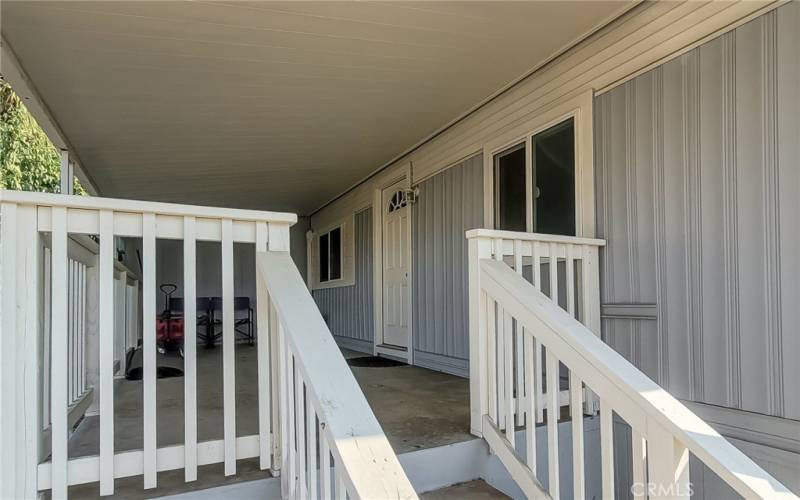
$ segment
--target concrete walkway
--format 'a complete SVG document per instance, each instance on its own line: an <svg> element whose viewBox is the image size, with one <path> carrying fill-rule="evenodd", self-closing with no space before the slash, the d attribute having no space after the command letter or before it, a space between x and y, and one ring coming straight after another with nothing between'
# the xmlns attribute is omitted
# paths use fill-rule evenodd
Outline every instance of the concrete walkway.
<svg viewBox="0 0 800 500"><path fill-rule="evenodd" d="M353 372L395 451L400 453L450 444L471 439L469 432L469 380L417 367L404 365L384 368L351 367ZM117 479L114 499L148 498L269 477L269 472L259 470L257 459L237 461L237 475L227 478L223 474L222 464L201 467L196 482L184 483L182 470L158 473L159 488L143 491L141 477ZM223 434L222 351L220 347L208 350L198 347L198 440L222 439ZM119 379L115 384L115 451L140 449L142 445L142 382ZM239 437L258 433L257 423L256 347L241 344L236 347L236 429ZM159 447L183 443L184 413L183 377L157 380L157 441ZM96 455L99 449L99 417L89 415L80 423L69 442L69 458ZM70 498L98 498L99 486L95 483L70 487ZM346 357L365 356L351 351L343 351Z"/></svg>

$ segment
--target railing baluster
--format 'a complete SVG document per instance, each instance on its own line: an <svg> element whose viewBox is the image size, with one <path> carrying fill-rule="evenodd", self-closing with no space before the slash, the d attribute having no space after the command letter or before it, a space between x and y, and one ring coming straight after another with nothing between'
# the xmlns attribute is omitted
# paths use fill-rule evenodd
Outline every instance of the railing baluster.
<svg viewBox="0 0 800 500"><path fill-rule="evenodd" d="M80 270L80 302L81 320L79 340L79 354L80 358L79 369L79 386L81 395L87 390L86 383L86 283L87 265L81 265Z"/></svg>
<svg viewBox="0 0 800 500"><path fill-rule="evenodd" d="M306 419L305 421L304 405L305 401L304 392L304 381L297 363L295 361L295 399L295 418L296 440L296 466L298 482L297 493L301 498L307 498L306 469L305 428Z"/></svg>
<svg viewBox="0 0 800 500"><path fill-rule="evenodd" d="M613 414L610 402L600 399L600 431L602 497L605 498L614 498L615 493L614 478L614 460L613 437Z"/></svg>
<svg viewBox="0 0 800 500"><path fill-rule="evenodd" d="M287 341L286 343L286 358L287 362L286 371L286 382L287 386L286 395L286 411L283 413L287 415L285 430L287 428L286 445L287 452L285 464L286 468L286 476L288 491L287 498L294 498L297 491L296 462L297 446L297 431L295 415L295 396L296 392L295 387L298 382L295 377L295 360Z"/></svg>
<svg viewBox="0 0 800 500"><path fill-rule="evenodd" d="M571 420L572 442L573 486L573 499L578 500L584 499L585 494L584 457L583 403L583 389L582 382L575 372L570 369L569 376L570 404Z"/></svg>
<svg viewBox="0 0 800 500"><path fill-rule="evenodd" d="M523 329L524 341L524 345L525 387L527 391L526 404L526 463L535 476L536 474L536 393L534 388L539 379L535 375L536 371L534 368L534 343L533 336L528 332Z"/></svg>
<svg viewBox="0 0 800 500"><path fill-rule="evenodd" d="M566 295L566 300L567 310L570 315L577 318L575 308L574 257L573 253L574 249L573 245L569 244L565 246L566 257L565 260L566 271L565 275Z"/></svg>
<svg viewBox="0 0 800 500"><path fill-rule="evenodd" d="M325 435L325 422L319 422L320 457L320 491L322 500L330 500L331 496L331 468L330 452L327 438Z"/></svg>
<svg viewBox="0 0 800 500"><path fill-rule="evenodd" d="M52 351L51 388L51 469L52 473L51 486L51 494L53 498L67 498L68 472L67 468L68 452L67 444L68 438L68 405L69 389L67 377L68 369L68 293L69 289L67 243L67 210L63 207L52 207L52 255L51 276L52 298L51 333ZM3 225L8 222L4 218ZM10 265L6 261L3 265Z"/></svg>
<svg viewBox="0 0 800 500"><path fill-rule="evenodd" d="M515 355L516 360L515 364L516 382L516 406L517 410L516 417L516 425L522 425L523 421L524 411L523 394L524 396L524 375L523 352L523 339L520 325L515 321L514 335L515 339ZM513 240L514 264L514 268L517 274L521 276L523 271L522 260L522 244L521 240Z"/></svg>
<svg viewBox="0 0 800 500"><path fill-rule="evenodd" d="M558 448L558 416L560 408L559 403L559 362L550 349L546 349L547 415L548 460L549 493L553 499L560 498L559 477Z"/></svg>
<svg viewBox="0 0 800 500"><path fill-rule="evenodd" d="M557 250L558 246L554 243L550 243L549 248L549 275L550 297L557 305L559 301L558 291L559 290L557 266L558 262Z"/></svg>
<svg viewBox="0 0 800 500"><path fill-rule="evenodd" d="M534 337L534 348L535 364L534 369L536 374L535 387L537 417L537 422L543 422L544 418L544 408L545 406L543 388L544 365L543 358L543 351L542 346L538 339Z"/></svg>
<svg viewBox="0 0 800 500"><path fill-rule="evenodd" d="M497 390L498 400L498 415L497 426L501 429L505 428L506 416L506 399L507 395L505 382L506 348L505 313L501 305L498 302L497 307Z"/></svg>
<svg viewBox="0 0 800 500"><path fill-rule="evenodd" d="M308 498L314 499L318 499L317 480L317 444L316 433L317 429L316 418L316 413L313 408L309 392L307 389L305 398L306 412L306 425L307 435L306 450L307 458Z"/></svg>
<svg viewBox="0 0 800 500"><path fill-rule="evenodd" d="M488 414L493 422L498 423L498 398L497 354L498 336L496 318L496 303L494 299L487 294L486 308L486 316L488 343L487 367L489 380L487 386L489 402Z"/></svg>
<svg viewBox="0 0 800 500"><path fill-rule="evenodd" d="M156 388L156 318L155 299L156 277L156 236L155 213L144 213L142 218L143 226L142 237L143 259L143 373L142 377L143 385L143 472L145 489L157 487Z"/></svg>
<svg viewBox="0 0 800 500"><path fill-rule="evenodd" d="M75 398L74 347L75 323L75 283L74 274L75 262L69 258L68 263L68 275L67 279L68 283L68 330L67 338L68 346L68 370L67 374L68 386L68 405L72 404Z"/></svg>
<svg viewBox="0 0 800 500"><path fill-rule="evenodd" d="M640 432L636 428L631 428L632 448L632 467L633 485L632 492L635 498L640 499L646 498L646 493L647 489L645 484L646 478L645 470L646 462L646 442Z"/></svg>
<svg viewBox="0 0 800 500"><path fill-rule="evenodd" d="M223 343L223 389L224 463L224 472L226 476L236 474L236 418L235 395L235 343L233 297L234 293L233 282L233 252L232 219L222 219L221 224L222 250L222 315Z"/></svg>
<svg viewBox="0 0 800 500"><path fill-rule="evenodd" d="M99 463L100 467L100 496L114 494L114 375L113 371L114 357L114 325L115 321L114 284L114 215L112 211L104 210L99 213L99 228L100 246L98 259L99 317L99 401L100 423Z"/></svg>
<svg viewBox="0 0 800 500"><path fill-rule="evenodd" d="M184 277L183 289L184 297L184 396L185 402L184 421L184 436L185 482L197 480L197 371L196 348L197 311L196 294L196 218L186 216L183 220L184 229L183 233Z"/></svg>
<svg viewBox="0 0 800 500"><path fill-rule="evenodd" d="M533 283L536 288L542 291L541 274L541 247L539 243L534 240L531 244L532 249Z"/></svg>
<svg viewBox="0 0 800 500"><path fill-rule="evenodd" d="M271 423L270 378L271 372L269 327L270 323L270 309L269 298L266 286L260 273L256 273L256 321L257 331L256 336L258 387L258 411L260 458L260 468L263 470L271 467ZM255 254L267 251L268 230L267 223L256 223L256 237Z"/></svg>
<svg viewBox="0 0 800 500"><path fill-rule="evenodd" d="M504 323L504 343L505 373L504 377L505 381L505 396L506 410L505 419L506 435L513 448L515 442L514 437L515 425L515 421L514 417L515 413L514 382L513 331L513 322L512 317L509 313L504 311L503 319Z"/></svg>

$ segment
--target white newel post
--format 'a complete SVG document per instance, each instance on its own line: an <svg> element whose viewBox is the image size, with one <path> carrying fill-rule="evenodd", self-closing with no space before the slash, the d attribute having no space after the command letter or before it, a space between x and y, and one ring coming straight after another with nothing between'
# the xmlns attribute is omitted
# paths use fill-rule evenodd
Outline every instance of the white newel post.
<svg viewBox="0 0 800 500"><path fill-rule="evenodd" d="M279 333L280 321L266 289L266 285L257 271L257 281L259 293L263 290L263 294L267 299L263 303L267 309L259 314L268 316L268 328L269 350L270 381L271 425L272 432L271 441L272 450L271 473L275 476L279 476L283 465L282 435L284 430L281 426L281 407L280 403L281 381L285 378L285 374L281 372L281 365L280 358L282 351ZM270 222L268 226L267 251L290 252L290 225ZM262 295L258 295L260 307Z"/></svg>
<svg viewBox="0 0 800 500"><path fill-rule="evenodd" d="M37 497L37 474L41 433L41 413L39 383L40 321L40 276L42 268L40 257L41 253L36 220L36 207L3 202L0 208L0 267L2 271L0 279L0 369L0 498L33 499Z"/></svg>
<svg viewBox="0 0 800 500"><path fill-rule="evenodd" d="M491 258L491 241L480 237L473 237L468 240L469 319L469 339L470 401L470 430L473 435L483 437L482 429L483 415L487 414L488 410L486 366L487 362L486 323L486 313L487 301L480 285L480 259Z"/></svg>

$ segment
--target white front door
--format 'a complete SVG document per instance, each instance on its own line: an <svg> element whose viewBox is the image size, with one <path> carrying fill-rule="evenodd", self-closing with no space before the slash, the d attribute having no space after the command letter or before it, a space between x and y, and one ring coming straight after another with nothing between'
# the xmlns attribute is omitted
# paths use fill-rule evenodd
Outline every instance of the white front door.
<svg viewBox="0 0 800 500"><path fill-rule="evenodd" d="M383 190L382 199L382 208L383 220L382 229L383 305L383 344L408 348L410 300L409 275L410 269L410 246L409 207L405 190L408 186L408 180L403 180Z"/></svg>

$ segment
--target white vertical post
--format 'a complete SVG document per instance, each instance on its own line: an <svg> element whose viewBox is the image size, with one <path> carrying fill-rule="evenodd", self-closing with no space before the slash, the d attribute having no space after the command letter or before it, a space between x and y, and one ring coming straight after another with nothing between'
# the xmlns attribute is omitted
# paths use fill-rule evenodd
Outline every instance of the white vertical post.
<svg viewBox="0 0 800 500"><path fill-rule="evenodd" d="M559 472L558 451L558 417L560 409L559 400L560 389L559 386L559 361L549 348L545 351L546 357L547 411L548 464L549 492L552 499L560 498Z"/></svg>
<svg viewBox="0 0 800 500"><path fill-rule="evenodd" d="M298 480L297 493L300 498L307 498L306 469L305 428L306 423L304 409L305 404L304 389L304 381L298 363L297 357L295 357L294 370L294 386L295 394L294 398L295 406L295 421L294 425L296 434L296 473Z"/></svg>
<svg viewBox="0 0 800 500"><path fill-rule="evenodd" d="M67 210L63 207L53 207L51 211L52 215L52 266L52 335L51 406L51 460L52 480L51 495L55 498L67 498L67 459L68 421L67 417L68 405L67 359L68 353L67 327L68 321L68 267L67 244Z"/></svg>
<svg viewBox="0 0 800 500"><path fill-rule="evenodd" d="M271 424L270 377L271 372L270 351L270 308L269 297L265 283L256 265L256 320L257 332L256 337L257 355L259 440L260 448L260 468L263 470L271 467ZM256 226L256 237L255 254L257 259L260 252L267 252L267 240L268 230L267 223L259 222Z"/></svg>
<svg viewBox="0 0 800 500"><path fill-rule="evenodd" d="M327 439L325 435L325 423L320 421L319 426L320 454L320 495L322 500L330 500L331 496L331 489L330 452Z"/></svg>
<svg viewBox="0 0 800 500"><path fill-rule="evenodd" d="M613 426L613 414L612 409L608 401L600 400L600 436L601 470L602 494L602 498L615 498L614 472Z"/></svg>
<svg viewBox="0 0 800 500"><path fill-rule="evenodd" d="M488 411L487 378L487 354L488 350L486 317L487 303L486 295L482 291L480 283L480 259L489 258L491 252L489 243L486 239L472 238L468 242L469 323L470 375L470 430L473 435L482 437L482 418Z"/></svg>
<svg viewBox="0 0 800 500"><path fill-rule="evenodd" d="M114 281L114 215L112 211L104 210L99 213L99 230L100 242L98 287L99 289L99 394L100 432L99 456L100 492L101 496L114 494L114 386L114 328L115 324Z"/></svg>
<svg viewBox="0 0 800 500"><path fill-rule="evenodd" d="M39 400L40 396L38 357L40 353L39 330L39 271L41 267L36 215L36 207L3 203L0 207L0 265L2 269L2 304L0 314L0 390L4 397L0 400L0 498L36 498L38 457L41 432Z"/></svg>
<svg viewBox="0 0 800 500"><path fill-rule="evenodd" d="M2 313L0 317L2 324L0 331L0 390L4 396L0 400L0 498L14 498L17 494L17 486L18 477L17 470L18 460L16 446L16 436L18 428L16 398L7 396L15 393L19 373L16 353L17 331L17 305L19 288L17 282L17 246L15 242L19 239L17 215L17 205L3 202L0 206L0 247L2 251L2 288Z"/></svg>
<svg viewBox="0 0 800 500"><path fill-rule="evenodd" d="M60 163L60 194L73 195L73 178L74 174L72 161L70 159L68 150L61 150Z"/></svg>
<svg viewBox="0 0 800 500"><path fill-rule="evenodd" d="M142 239L143 259L143 373L142 377L143 387L143 467L144 485L145 489L157 487L157 465L156 386L156 320L155 294L156 278L156 219L154 213L144 213L142 217L143 226Z"/></svg>
<svg viewBox="0 0 800 500"><path fill-rule="evenodd" d="M316 433L317 429L316 418L316 414L313 408L310 395L307 390L305 397L306 415L306 429L307 433L306 448L307 460L308 498L314 499L318 498L317 491L317 446Z"/></svg>
<svg viewBox="0 0 800 500"><path fill-rule="evenodd" d="M566 256L565 260L566 274L565 272L566 288L567 310L571 316L576 317L575 309L574 268L575 267L573 254L574 248L572 244L567 244L565 247Z"/></svg>
<svg viewBox="0 0 800 500"><path fill-rule="evenodd" d="M505 420L506 436L509 442L514 447L515 439L514 441L515 422L514 418L515 412L515 401L513 391L514 387L513 369L514 371L513 344L513 324L512 317L508 312L504 311L502 320L504 323L504 346L505 372L504 376L505 384L505 401L506 407Z"/></svg>
<svg viewBox="0 0 800 500"><path fill-rule="evenodd" d="M35 498L37 494L39 451L41 440L41 415L40 406L41 394L39 362L41 350L40 331L41 301L40 273L42 265L41 258L41 249L37 224L37 208L33 206L18 207L17 215L19 238L17 242L17 254L25 259L17 267L18 278L17 299L20 306L17 311L17 353L19 361L24 363L24 380L17 384L16 399L18 403L18 414L24 414L22 432L17 431L17 445L22 454L18 459L23 469L18 479L17 496L21 498Z"/></svg>
<svg viewBox="0 0 800 500"><path fill-rule="evenodd" d="M196 218L187 216L183 220L183 268L184 320L184 419L184 441L185 481L189 482L197 479L197 391L196 330L197 326L196 279Z"/></svg>
<svg viewBox="0 0 800 500"><path fill-rule="evenodd" d="M497 340L498 332L496 320L496 301L484 292L483 294L486 301L486 307L485 311L486 319L487 343L487 370L488 414L493 422L499 426L498 419L498 408L499 394L498 390L497 351Z"/></svg>
<svg viewBox="0 0 800 500"><path fill-rule="evenodd" d="M281 399L286 403L284 407L285 424L282 428L286 433L284 444L287 451L285 455L284 468L282 472L282 477L285 477L286 487L284 490L286 498L294 498L297 491L296 474L297 476L296 459L296 441L297 431L295 419L295 386L298 382L295 378L295 360L288 342L286 338L286 333L279 327L282 332L281 336L286 347L285 356L285 364L286 372L284 376L286 381L285 399Z"/></svg>
<svg viewBox="0 0 800 500"><path fill-rule="evenodd" d="M273 399L272 404L272 428L273 458L271 471L273 475L281 474L281 469L288 463L285 446L286 441L283 436L287 428L283 419L286 418L286 397L287 385L285 359L287 349L285 336L276 311L268 299L269 309L269 317L270 367ZM290 225L269 222L267 226L267 245L269 251L289 251ZM289 491L284 487L283 492ZM289 480L285 477L283 481Z"/></svg>
<svg viewBox="0 0 800 500"><path fill-rule="evenodd" d="M235 343L233 297L234 292L233 283L233 252L232 219L223 219L221 224L222 244L222 303L223 353L223 367L224 447L224 468L226 476L236 474L236 429L235 406Z"/></svg>
<svg viewBox="0 0 800 500"><path fill-rule="evenodd" d="M583 405L583 392L582 382L575 372L570 369L569 378L570 401L572 444L573 472L573 498L576 500L582 500L585 495L584 454Z"/></svg>
<svg viewBox="0 0 800 500"><path fill-rule="evenodd" d="M645 470L646 462L646 443L641 433L636 428L631 428L632 448L632 465L633 485L632 492L635 498L640 499L646 498L647 488L645 484L646 478Z"/></svg>
<svg viewBox="0 0 800 500"><path fill-rule="evenodd" d="M527 392L526 403L526 463L535 476L536 474L536 392L534 388L539 379L535 376L536 372L534 368L534 343L533 336L528 332L523 329L524 343L525 387Z"/></svg>
<svg viewBox="0 0 800 500"><path fill-rule="evenodd" d="M559 288L557 266L558 261L557 254L557 246L554 242L549 245L549 269L550 291L550 297L557 306L559 301L558 292Z"/></svg>
<svg viewBox="0 0 800 500"><path fill-rule="evenodd" d="M664 499L688 499L690 495L689 460L689 453L686 447L676 440L671 433L648 418L647 426L648 446L648 478L651 491L650 498L659 500Z"/></svg>
<svg viewBox="0 0 800 500"><path fill-rule="evenodd" d="M516 418L516 425L522 425L523 421L524 409L523 396L524 398L524 376L523 353L523 341L522 328L521 324L517 321L514 336L515 341L514 346L515 353L516 393L516 405L517 409ZM522 241L517 239L513 241L514 270L518 275L522 276Z"/></svg>

